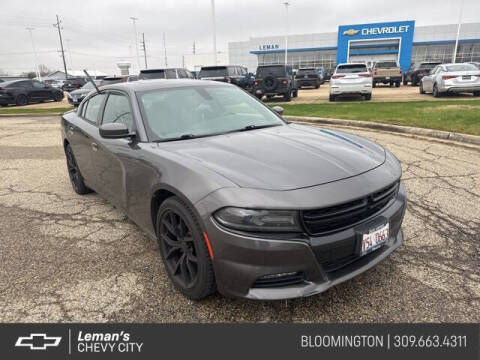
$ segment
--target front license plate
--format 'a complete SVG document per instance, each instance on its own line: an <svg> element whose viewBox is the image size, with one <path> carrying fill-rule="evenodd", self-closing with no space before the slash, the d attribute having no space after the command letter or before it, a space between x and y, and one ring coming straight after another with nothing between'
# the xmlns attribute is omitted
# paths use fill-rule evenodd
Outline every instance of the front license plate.
<svg viewBox="0 0 480 360"><path fill-rule="evenodd" d="M389 223L386 224L371 230L368 234L363 234L361 253L362 256L379 248L385 244L389 237Z"/></svg>
<svg viewBox="0 0 480 360"><path fill-rule="evenodd" d="M469 75L464 75L463 77L462 75L462 80L471 80L471 76Z"/></svg>

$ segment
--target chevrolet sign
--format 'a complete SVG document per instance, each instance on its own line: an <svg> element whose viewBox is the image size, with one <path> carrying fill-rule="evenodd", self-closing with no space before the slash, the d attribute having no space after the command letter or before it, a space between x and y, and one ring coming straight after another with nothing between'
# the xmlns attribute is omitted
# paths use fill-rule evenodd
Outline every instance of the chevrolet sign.
<svg viewBox="0 0 480 360"><path fill-rule="evenodd" d="M404 33L408 32L410 25L402 25L400 26L389 26L381 27L363 28L361 31L361 35L372 35L391 34Z"/></svg>
<svg viewBox="0 0 480 360"><path fill-rule="evenodd" d="M359 32L359 30L351 29L344 31L343 34L344 35L352 36L358 34Z"/></svg>

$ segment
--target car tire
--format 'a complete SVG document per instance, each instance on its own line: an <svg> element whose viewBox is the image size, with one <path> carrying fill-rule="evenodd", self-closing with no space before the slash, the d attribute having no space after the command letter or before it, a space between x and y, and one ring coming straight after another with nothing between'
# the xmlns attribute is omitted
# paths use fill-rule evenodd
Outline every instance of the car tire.
<svg viewBox="0 0 480 360"><path fill-rule="evenodd" d="M65 148L65 152L67 163L67 168L72 186L75 192L80 195L84 195L92 192L92 190L85 185L83 177L79 169L72 149L69 143Z"/></svg>
<svg viewBox="0 0 480 360"><path fill-rule="evenodd" d="M331 102L335 102L336 100L336 96L334 95L329 95L329 101Z"/></svg>
<svg viewBox="0 0 480 360"><path fill-rule="evenodd" d="M53 100L56 102L58 102L62 101L64 96L62 95L64 94L56 93L53 96Z"/></svg>
<svg viewBox="0 0 480 360"><path fill-rule="evenodd" d="M320 84L316 84L318 85L315 85L315 89L319 89L320 88Z"/></svg>
<svg viewBox="0 0 480 360"><path fill-rule="evenodd" d="M396 88L400 87L400 81L396 82L395 83L395 87L398 87Z"/></svg>
<svg viewBox="0 0 480 360"><path fill-rule="evenodd" d="M406 86L408 85L408 81L406 77L404 77L403 80L403 85Z"/></svg>
<svg viewBox="0 0 480 360"><path fill-rule="evenodd" d="M440 92L438 90L437 84L434 84L432 93L434 97L438 98L439 97L441 96Z"/></svg>
<svg viewBox="0 0 480 360"><path fill-rule="evenodd" d="M476 97L480 96L480 91L476 91L478 92L473 92L473 96L477 96Z"/></svg>
<svg viewBox="0 0 480 360"><path fill-rule="evenodd" d="M419 85L419 82L416 77L413 77L411 83L412 86L416 86Z"/></svg>
<svg viewBox="0 0 480 360"><path fill-rule="evenodd" d="M292 95L292 90L289 90L288 92L284 94L284 100L287 102L291 101Z"/></svg>
<svg viewBox="0 0 480 360"><path fill-rule="evenodd" d="M255 94L256 98L260 100L261 101L263 97L263 95L256 94L256 96Z"/></svg>
<svg viewBox="0 0 480 360"><path fill-rule="evenodd" d="M23 94L18 94L15 100L16 105L20 106L24 106L28 104L28 98L27 96Z"/></svg>
<svg viewBox="0 0 480 360"><path fill-rule="evenodd" d="M296 98L298 97L298 88L294 90L293 93L293 97Z"/></svg>
<svg viewBox="0 0 480 360"><path fill-rule="evenodd" d="M419 93L421 94L425 94L425 91L423 87L423 82L420 82L419 89Z"/></svg>
<svg viewBox="0 0 480 360"><path fill-rule="evenodd" d="M372 94L367 94L365 95L364 96L365 100L369 101L370 99L371 101Z"/></svg>
<svg viewBox="0 0 480 360"><path fill-rule="evenodd" d="M210 245L207 245L205 236L193 211L179 198L174 196L165 200L158 209L156 221L156 233L163 262L168 275L176 289L191 300L198 300L213 294L216 290L216 282L211 257L212 255Z"/></svg>
<svg viewBox="0 0 480 360"><path fill-rule="evenodd" d="M6 107L9 105L7 104L0 104L1 107Z"/></svg>
<svg viewBox="0 0 480 360"><path fill-rule="evenodd" d="M372 87L375 88L376 86L376 82L372 82Z"/></svg>

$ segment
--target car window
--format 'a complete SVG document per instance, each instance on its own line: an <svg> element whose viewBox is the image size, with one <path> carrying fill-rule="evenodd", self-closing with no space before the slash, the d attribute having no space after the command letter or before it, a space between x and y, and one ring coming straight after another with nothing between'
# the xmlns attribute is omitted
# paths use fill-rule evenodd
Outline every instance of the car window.
<svg viewBox="0 0 480 360"><path fill-rule="evenodd" d="M379 62L375 64L375 68L386 68L397 67L397 63L393 61L387 61L383 62Z"/></svg>
<svg viewBox="0 0 480 360"><path fill-rule="evenodd" d="M98 94L89 99L88 103L86 104L86 108L84 112L84 118L89 121L97 124L99 111L105 96L105 94Z"/></svg>
<svg viewBox="0 0 480 360"><path fill-rule="evenodd" d="M448 65L446 66L447 72L466 71L473 71L478 70L475 66L471 64L466 63L464 64L458 64Z"/></svg>
<svg viewBox="0 0 480 360"><path fill-rule="evenodd" d="M111 93L108 97L104 110L102 124L111 123L122 123L126 125L131 132L134 128L134 125L130 106L129 101L127 96L123 94Z"/></svg>
<svg viewBox="0 0 480 360"><path fill-rule="evenodd" d="M366 65L362 64L348 64L344 65L339 65L337 68L336 73L341 73L339 74L346 73L355 73L366 72L368 71Z"/></svg>
<svg viewBox="0 0 480 360"><path fill-rule="evenodd" d="M162 70L147 70L141 71L139 75L139 79L164 79L165 77L165 72L162 68Z"/></svg>
<svg viewBox="0 0 480 360"><path fill-rule="evenodd" d="M42 83L38 81L33 81L33 87L38 89L42 89L45 88L45 85Z"/></svg>
<svg viewBox="0 0 480 360"><path fill-rule="evenodd" d="M280 77L285 77L286 71L285 72L285 68L282 64L278 66L259 67L257 70L257 77L259 78L263 78L267 76Z"/></svg>
<svg viewBox="0 0 480 360"><path fill-rule="evenodd" d="M210 67L202 68L199 73L198 77L200 78L205 77L220 77L227 76L228 74L227 68L224 66L220 66L216 67Z"/></svg>
<svg viewBox="0 0 480 360"><path fill-rule="evenodd" d="M167 69L165 70L166 78L169 79L176 79L177 77L176 70L174 69Z"/></svg>
<svg viewBox="0 0 480 360"><path fill-rule="evenodd" d="M187 78L192 79L195 77L193 75L190 71L186 70L185 71L186 75L187 73Z"/></svg>
<svg viewBox="0 0 480 360"><path fill-rule="evenodd" d="M179 69L177 70L178 74L178 77L181 78L188 78L188 76L185 70L181 69Z"/></svg>

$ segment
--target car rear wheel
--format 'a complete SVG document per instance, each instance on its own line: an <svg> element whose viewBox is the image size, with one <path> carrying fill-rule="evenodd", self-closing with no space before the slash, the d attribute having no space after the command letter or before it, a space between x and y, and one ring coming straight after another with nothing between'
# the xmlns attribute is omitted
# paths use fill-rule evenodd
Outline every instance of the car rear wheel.
<svg viewBox="0 0 480 360"><path fill-rule="evenodd" d="M372 85L373 88L377 87L376 86L376 82L373 82Z"/></svg>
<svg viewBox="0 0 480 360"><path fill-rule="evenodd" d="M59 93L55 93L53 96L53 98L55 102L59 102L63 100L63 95Z"/></svg>
<svg viewBox="0 0 480 360"><path fill-rule="evenodd" d="M395 87L400 87L400 82L399 81L395 83Z"/></svg>
<svg viewBox="0 0 480 360"><path fill-rule="evenodd" d="M408 82L406 77L404 77L403 80L403 85L406 86L408 85Z"/></svg>
<svg viewBox="0 0 480 360"><path fill-rule="evenodd" d="M421 94L425 94L425 91L423 87L423 82L420 82L419 89L419 93Z"/></svg>
<svg viewBox="0 0 480 360"><path fill-rule="evenodd" d="M202 299L216 291L216 283L211 258L211 253L207 245L205 235L202 231L194 213L182 200L175 196L169 198L162 203L157 213L156 231L163 262L169 277L177 289L184 295L193 300Z"/></svg>
<svg viewBox="0 0 480 360"><path fill-rule="evenodd" d="M480 91L476 91L478 92L473 92L473 96L478 96L476 97L480 96Z"/></svg>
<svg viewBox="0 0 480 360"><path fill-rule="evenodd" d="M329 101L332 102L334 102L336 100L336 96L334 95L330 95L329 97Z"/></svg>
<svg viewBox="0 0 480 360"><path fill-rule="evenodd" d="M66 159L67 161L67 167L72 186L74 190L77 194L84 195L93 191L85 185L83 177L80 172L74 155L71 146L68 144L65 148Z"/></svg>
<svg viewBox="0 0 480 360"><path fill-rule="evenodd" d="M254 95L258 98L256 99L262 100L263 96L263 95L258 94Z"/></svg>
<svg viewBox="0 0 480 360"><path fill-rule="evenodd" d="M434 84L433 89L433 96L437 98L440 97L440 93L438 89L437 84Z"/></svg>
<svg viewBox="0 0 480 360"><path fill-rule="evenodd" d="M415 77L413 77L411 83L412 86L417 86L419 82L417 78Z"/></svg>
<svg viewBox="0 0 480 360"><path fill-rule="evenodd" d="M367 100L371 100L372 95L371 94L367 94L364 96L365 100L369 101Z"/></svg>
<svg viewBox="0 0 480 360"><path fill-rule="evenodd" d="M292 90L289 90L288 92L284 94L284 100L288 102L291 101L292 95Z"/></svg>
<svg viewBox="0 0 480 360"><path fill-rule="evenodd" d="M16 105L21 106L27 105L28 103L28 97L26 95L22 94L21 94L16 97Z"/></svg>
<svg viewBox="0 0 480 360"><path fill-rule="evenodd" d="M298 97L298 88L293 91L293 96L294 98Z"/></svg>

